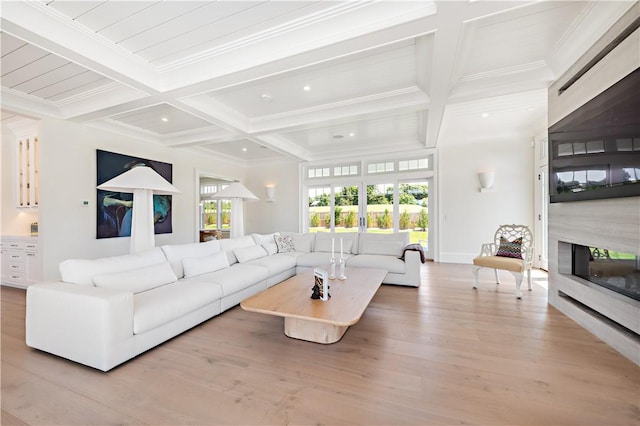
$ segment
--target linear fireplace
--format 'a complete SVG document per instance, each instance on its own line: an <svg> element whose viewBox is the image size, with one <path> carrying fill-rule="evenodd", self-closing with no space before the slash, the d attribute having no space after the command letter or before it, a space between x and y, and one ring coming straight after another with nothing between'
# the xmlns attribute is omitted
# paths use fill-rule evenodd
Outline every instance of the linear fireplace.
<svg viewBox="0 0 640 426"><path fill-rule="evenodd" d="M606 249L572 244L572 274L595 284L636 300L640 301L640 256L629 253L623 253Z"/></svg>

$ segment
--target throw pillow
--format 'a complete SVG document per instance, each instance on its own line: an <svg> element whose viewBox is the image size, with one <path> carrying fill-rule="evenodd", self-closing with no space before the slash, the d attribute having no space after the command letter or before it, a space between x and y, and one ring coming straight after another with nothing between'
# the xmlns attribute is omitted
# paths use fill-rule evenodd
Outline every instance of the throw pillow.
<svg viewBox="0 0 640 426"><path fill-rule="evenodd" d="M256 259L267 256L267 251L263 247L259 245L254 246L238 248L234 249L234 253L237 258L239 263L244 263Z"/></svg>
<svg viewBox="0 0 640 426"><path fill-rule="evenodd" d="M292 252L296 251L294 246L292 237L289 235L274 235L275 242L279 253Z"/></svg>
<svg viewBox="0 0 640 426"><path fill-rule="evenodd" d="M98 274L93 277L93 282L96 287L110 288L130 291L134 293L138 293L171 283L176 282L177 278L169 262L163 262L157 264L132 270L102 274Z"/></svg>
<svg viewBox="0 0 640 426"><path fill-rule="evenodd" d="M497 251L495 256L514 258L522 259L522 238L517 238L512 241L509 241L501 235L500 239L500 243Z"/></svg>
<svg viewBox="0 0 640 426"><path fill-rule="evenodd" d="M184 258L182 262L183 264L185 278L189 278L220 270L230 266L226 252L219 252L212 255L192 258Z"/></svg>

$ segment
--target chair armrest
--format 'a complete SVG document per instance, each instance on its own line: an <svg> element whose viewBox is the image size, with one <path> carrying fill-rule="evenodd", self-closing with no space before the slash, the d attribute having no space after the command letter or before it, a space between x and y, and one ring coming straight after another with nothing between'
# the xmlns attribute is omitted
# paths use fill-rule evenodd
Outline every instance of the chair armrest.
<svg viewBox="0 0 640 426"><path fill-rule="evenodd" d="M26 311L26 342L28 346L43 350L105 371L114 365L114 348L121 350L123 345L130 341L133 335L133 324L134 304L133 293L126 291L60 282L50 282L29 286L27 290Z"/></svg>
<svg viewBox="0 0 640 426"><path fill-rule="evenodd" d="M483 243L481 249L479 256L478 254L479 257L484 256L494 256L497 250L496 244L494 243Z"/></svg>
<svg viewBox="0 0 640 426"><path fill-rule="evenodd" d="M528 265L530 267L533 262L533 258L534 252L533 247L526 247L525 249L524 247L523 258L525 269Z"/></svg>

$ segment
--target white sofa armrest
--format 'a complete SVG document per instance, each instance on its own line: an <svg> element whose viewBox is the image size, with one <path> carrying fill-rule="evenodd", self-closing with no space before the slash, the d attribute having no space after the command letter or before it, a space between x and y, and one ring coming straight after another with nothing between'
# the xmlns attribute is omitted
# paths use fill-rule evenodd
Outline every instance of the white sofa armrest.
<svg viewBox="0 0 640 426"><path fill-rule="evenodd" d="M27 288L26 317L26 342L28 346L58 355L89 366L105 371L131 357L133 350L133 320L134 302L133 293L120 290L59 282L51 282L33 285Z"/></svg>

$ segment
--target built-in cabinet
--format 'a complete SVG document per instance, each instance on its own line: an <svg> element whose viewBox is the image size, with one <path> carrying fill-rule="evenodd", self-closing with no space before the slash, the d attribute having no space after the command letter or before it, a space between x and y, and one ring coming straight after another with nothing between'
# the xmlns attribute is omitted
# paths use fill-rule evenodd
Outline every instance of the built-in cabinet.
<svg viewBox="0 0 640 426"><path fill-rule="evenodd" d="M1 284L9 286L23 288L42 280L42 264L38 238L28 237L3 237L0 241L0 247L2 261L1 276Z"/></svg>

